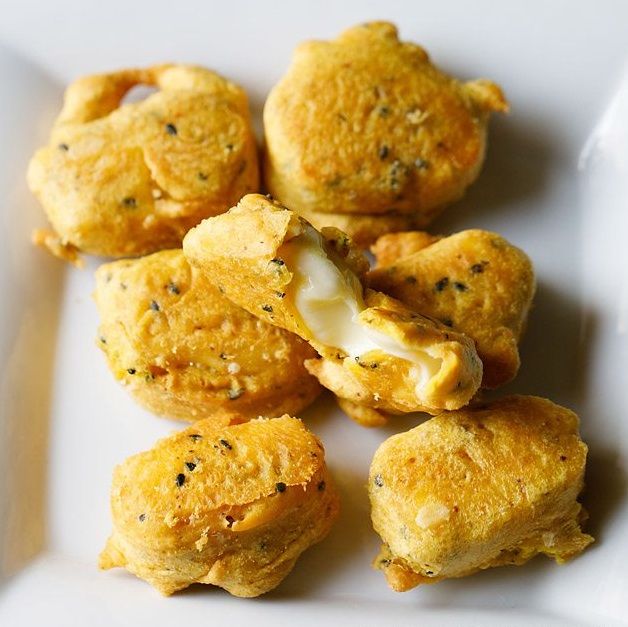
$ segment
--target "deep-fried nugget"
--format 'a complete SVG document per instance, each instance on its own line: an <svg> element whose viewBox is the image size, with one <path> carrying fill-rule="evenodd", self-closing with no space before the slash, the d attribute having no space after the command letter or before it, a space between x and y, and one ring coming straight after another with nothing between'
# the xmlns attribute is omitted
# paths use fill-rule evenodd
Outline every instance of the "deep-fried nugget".
<svg viewBox="0 0 628 627"><path fill-rule="evenodd" d="M488 117L492 111L506 111L509 107L499 87L486 79L462 83L437 70L420 46L399 41L395 25L385 22L372 22L347 29L336 41L307 41L298 47L288 72L272 90L263 109L266 144L264 171L267 188L275 197L301 213L318 228L328 225L338 226L363 245L384 232L424 227L448 204L460 198L479 173L484 158ZM355 218L340 218L343 213ZM326 223L324 213L331 214Z"/></svg>
<svg viewBox="0 0 628 627"><path fill-rule="evenodd" d="M423 411L435 413L444 408L454 409L465 405L479 387L482 366L471 340L405 308L402 304L378 292L364 290L355 271L357 264L348 239L335 231L330 242L298 215L264 196L251 193L226 214L205 220L186 235L183 246L185 257L229 298L263 320L291 331L308 341L323 357L319 360L309 360L306 365L324 385L341 397L362 405L396 413Z"/></svg>
<svg viewBox="0 0 628 627"><path fill-rule="evenodd" d="M479 570L507 564L520 565L541 552L561 563L581 552L594 538L581 532L580 523L586 514L576 499L583 486L587 448L578 435L578 417L571 411L538 397L512 396L484 406L442 414L405 433L394 435L379 447L371 465L369 485L373 527L385 543L374 565L382 570L393 590L404 591L423 583L432 583L448 578L465 576Z"/></svg>
<svg viewBox="0 0 628 627"><path fill-rule="evenodd" d="M377 258L378 267L367 276L367 284L399 300L409 307L423 314L434 318L475 340L477 350L484 366L482 386L488 388L495 388L513 379L518 371L520 363L518 344L526 323L535 290L535 279L532 265L526 254L495 233L479 230L467 230L442 239L421 232L392 234L382 237L372 249Z"/></svg>
<svg viewBox="0 0 628 627"><path fill-rule="evenodd" d="M325 464L323 446L297 419L284 416L276 419L258 419L244 424L221 428L206 420L157 443L153 449L131 457L115 469L111 494L113 533L100 557L100 568L124 567L167 595L196 583L214 584L240 597L254 597L273 589L286 577L303 551L325 537L338 514L339 501Z"/></svg>
<svg viewBox="0 0 628 627"><path fill-rule="evenodd" d="M210 417L216 425L224 425L263 415L297 414L319 394L320 387L316 379L307 372L303 362L317 354L305 341L293 334L264 322L232 303L196 269L190 268L180 249L161 252L135 260L123 260L101 266L97 272L95 298L101 318L99 343L115 376L123 382L139 402L157 414L189 421Z"/></svg>
<svg viewBox="0 0 628 627"><path fill-rule="evenodd" d="M28 184L42 204L63 245L69 245L87 253L117 257L143 254L180 245L183 235L203 218L225 211L244 194L257 189L259 176L255 139L251 126L246 94L241 88L205 68L182 65L162 65L143 69L126 70L83 78L68 86L62 111L53 128L48 145L37 151L29 166ZM161 90L139 102L120 104L126 93L137 84L153 85ZM51 252L60 251L59 246L51 246Z"/></svg>

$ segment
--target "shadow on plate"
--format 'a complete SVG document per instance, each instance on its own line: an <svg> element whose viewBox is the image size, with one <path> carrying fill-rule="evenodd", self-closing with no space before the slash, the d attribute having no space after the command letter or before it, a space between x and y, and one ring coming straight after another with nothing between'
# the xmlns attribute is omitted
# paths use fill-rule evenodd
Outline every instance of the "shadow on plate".
<svg viewBox="0 0 628 627"><path fill-rule="evenodd" d="M26 188L25 174L28 161L36 146L44 141L59 103L60 89L44 72L0 44L0 75L10 88L3 92L1 107L3 119L12 121L3 128L3 147L10 147L10 153L0 154L0 186L3 190L0 223L7 237L0 252L0 290L3 300L0 316L0 490L0 584L4 583L43 549L46 537L45 509L46 503L49 417L53 376L53 367L60 301L63 284L63 265L30 245L30 231L45 222L45 217Z"/></svg>
<svg viewBox="0 0 628 627"><path fill-rule="evenodd" d="M540 121L519 118L516 114L505 118L496 116L489 125L487 156L481 173L476 182L471 185L463 199L448 207L429 229L433 233L453 232L470 227L484 228L497 218L501 224L507 222L508 214L521 212L523 203L530 220L534 219L535 206L535 200L543 195L549 182L548 175L552 170L552 165L561 158L556 149L550 133Z"/></svg>
<svg viewBox="0 0 628 627"><path fill-rule="evenodd" d="M583 504L589 515L589 519L586 524L586 531L595 537L597 544L604 542L604 529L608 524L615 510L625 499L628 492L628 482L621 458L617 451L603 448L599 448L592 444L589 449L585 479L585 488L582 499Z"/></svg>
<svg viewBox="0 0 628 627"><path fill-rule="evenodd" d="M560 404L573 405L574 399L574 391L579 381L582 361L586 356L591 338L582 336L581 331L582 316L580 303L574 295L558 286L548 284L541 279L538 284L537 291L529 317L527 328L520 345L521 367L517 376L511 383L489 394L490 398L502 397L507 394L528 394L546 397Z"/></svg>

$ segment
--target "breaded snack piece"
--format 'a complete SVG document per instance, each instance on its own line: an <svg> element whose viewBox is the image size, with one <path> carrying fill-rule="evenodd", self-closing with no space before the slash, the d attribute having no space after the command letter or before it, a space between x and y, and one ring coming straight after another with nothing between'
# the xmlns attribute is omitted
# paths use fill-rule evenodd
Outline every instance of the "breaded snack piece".
<svg viewBox="0 0 628 627"><path fill-rule="evenodd" d="M95 298L100 315L99 344L115 377L121 381L141 404L159 415L190 421L211 418L216 427L264 415L296 414L313 401L321 389L316 379L307 372L303 361L316 355L314 349L294 334L264 322L231 302L196 269L190 267L180 249L159 252L139 259L118 261L103 265L97 270Z"/></svg>
<svg viewBox="0 0 628 627"><path fill-rule="evenodd" d="M298 211L319 228L329 224L340 228L361 243L386 231L386 220L391 220L389 231L424 227L450 203L460 198L478 175L484 158L489 113L509 109L500 87L485 79L462 83L438 70L420 46L399 41L395 25L385 22L373 22L349 28L335 41L308 41L297 47L290 69L270 93L264 108L265 148L264 177L268 189L276 198ZM342 213L356 219L339 222ZM331 214L326 224L324 213Z"/></svg>
<svg viewBox="0 0 628 627"><path fill-rule="evenodd" d="M405 433L394 435L383 443L376 452L370 470L369 490L373 527L385 543L373 566L383 571L392 589L405 591L423 583L434 583L444 579L465 576L482 569L509 564L520 565L541 552L561 563L580 553L594 539L581 531L580 524L587 515L576 499L582 489L587 450L578 433L578 417L571 411L542 398L527 396L511 396L489 404L442 414Z"/></svg>
<svg viewBox="0 0 628 627"><path fill-rule="evenodd" d="M201 421L181 432L159 441L151 450L133 456L115 468L111 493L113 532L100 556L100 568L123 567L167 595L197 583L217 585L235 596L254 597L272 590L286 577L303 551L326 536L338 514L339 500L325 463L323 445L298 419L285 416L274 419L257 419L241 425L218 427L210 420Z"/></svg>
<svg viewBox="0 0 628 627"><path fill-rule="evenodd" d="M225 211L244 194L257 189L259 176L255 138L252 130L246 94L241 88L207 69L185 65L161 65L142 69L133 69L82 78L71 84L66 91L63 109L54 125L48 145L36 152L28 168L28 185L41 203L63 246L40 238L41 244L52 243L49 250L57 255L66 245L90 254L118 257L139 255L180 245L183 235L203 218ZM158 87L159 91L138 102L120 104L128 91L140 84Z"/></svg>
<svg viewBox="0 0 628 627"><path fill-rule="evenodd" d="M422 411L437 413L440 409L461 407L469 401L479 386L482 366L471 340L405 308L402 304L378 292L364 291L358 275L367 265L363 257L358 261L347 237L335 231L328 232L330 239L325 238L300 216L264 196L253 194L244 197L237 206L225 214L204 221L186 235L183 246L186 258L235 303L269 323L296 333L315 348L323 359L306 361L306 367L338 396L365 406L395 413Z"/></svg>
<svg viewBox="0 0 628 627"><path fill-rule="evenodd" d="M494 388L513 380L520 366L518 343L524 330L536 287L532 263L525 253L495 233L481 230L466 230L445 238L437 238L421 232L392 234L381 237L372 249L377 259L378 267L369 273L366 284L399 300L412 309L436 319L473 339L484 367L482 387Z"/></svg>

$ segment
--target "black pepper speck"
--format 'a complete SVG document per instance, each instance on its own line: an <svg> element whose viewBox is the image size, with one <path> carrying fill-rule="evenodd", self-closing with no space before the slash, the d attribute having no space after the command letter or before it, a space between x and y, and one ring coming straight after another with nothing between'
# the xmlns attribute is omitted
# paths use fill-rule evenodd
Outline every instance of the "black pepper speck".
<svg viewBox="0 0 628 627"><path fill-rule="evenodd" d="M141 522L144 522L146 515L143 513L138 516L138 520Z"/></svg>
<svg viewBox="0 0 628 627"><path fill-rule="evenodd" d="M374 484L378 487L382 487L384 484L381 474L377 474L374 478Z"/></svg>
<svg viewBox="0 0 628 627"><path fill-rule="evenodd" d="M167 123L165 127L166 132L170 135L177 135L178 133L177 129L175 125L171 123Z"/></svg>
<svg viewBox="0 0 628 627"><path fill-rule="evenodd" d="M185 476L183 473L179 473L177 476L175 481L177 486L180 487L185 483Z"/></svg>
<svg viewBox="0 0 628 627"><path fill-rule="evenodd" d="M137 202L135 198L133 197L127 197L123 198L122 203L125 207L131 208L135 208L137 206Z"/></svg>
<svg viewBox="0 0 628 627"><path fill-rule="evenodd" d="M64 143L60 143L58 146L58 149L62 151L66 152L70 149L69 148L68 144Z"/></svg>
<svg viewBox="0 0 628 627"><path fill-rule="evenodd" d="M324 491L326 487L326 482L324 481L320 481L317 486L318 491Z"/></svg>
<svg viewBox="0 0 628 627"><path fill-rule="evenodd" d="M454 284L453 284L456 290L460 292L464 292L468 290L468 286L461 282L454 282Z"/></svg>
<svg viewBox="0 0 628 627"><path fill-rule="evenodd" d="M178 286L173 282L170 282L167 286L167 290L171 293L176 295L180 294L180 290Z"/></svg>
<svg viewBox="0 0 628 627"><path fill-rule="evenodd" d="M436 282L434 287L437 292L442 292L449 284L449 278L447 277L443 277Z"/></svg>
<svg viewBox="0 0 628 627"><path fill-rule="evenodd" d="M228 441L224 439L220 439L219 441L222 446L229 450L232 450L232 446Z"/></svg>
<svg viewBox="0 0 628 627"><path fill-rule="evenodd" d="M389 153L389 149L387 145L384 145L379 148L378 155L381 160L382 160L386 159Z"/></svg>
<svg viewBox="0 0 628 627"><path fill-rule="evenodd" d="M193 471L196 467L196 463L192 462L185 462L185 465L189 471Z"/></svg>
<svg viewBox="0 0 628 627"><path fill-rule="evenodd" d="M134 368L128 368L127 370L128 374L133 375L136 373L136 369Z"/></svg>
<svg viewBox="0 0 628 627"><path fill-rule="evenodd" d="M273 308L271 305L265 304L263 305L262 306L262 310L271 313L273 312Z"/></svg>
<svg viewBox="0 0 628 627"><path fill-rule="evenodd" d="M281 493L285 492L285 491L287 487L285 483L283 482L279 482L276 484L276 488L277 492Z"/></svg>
<svg viewBox="0 0 628 627"><path fill-rule="evenodd" d="M150 309L157 312L158 311L160 311L160 307L158 303L154 300L152 300L150 304Z"/></svg>

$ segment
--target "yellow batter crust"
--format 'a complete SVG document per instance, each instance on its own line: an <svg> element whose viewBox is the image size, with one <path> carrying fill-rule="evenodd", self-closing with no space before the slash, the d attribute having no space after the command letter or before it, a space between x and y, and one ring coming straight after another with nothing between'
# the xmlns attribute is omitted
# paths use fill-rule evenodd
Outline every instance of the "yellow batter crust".
<svg viewBox="0 0 628 627"><path fill-rule="evenodd" d="M97 271L95 298L101 319L98 342L115 377L120 380L140 403L158 415L189 421L207 418L218 426L266 415L297 414L314 400L321 389L316 379L307 372L303 361L315 357L316 353L304 340L289 332L264 322L234 304L197 270L189 267L180 249L159 252L139 259L118 261L101 266Z"/></svg>
<svg viewBox="0 0 628 627"><path fill-rule="evenodd" d="M484 158L489 113L509 109L500 87L485 79L463 83L436 69L421 46L399 40L395 25L385 22L373 22L349 28L334 41L308 41L297 47L290 69L271 92L263 109L266 144L264 168L266 187L279 200L300 212L318 228L328 225L340 227L362 245L387 231L423 228L450 203L460 198L478 175ZM340 218L344 213L355 219Z"/></svg>
<svg viewBox="0 0 628 627"><path fill-rule="evenodd" d="M258 419L241 425L218 427L210 420L202 421L183 431L160 441L150 450L133 456L115 468L111 493L113 532L100 556L100 568L124 567L167 596L196 582L220 586L235 596L254 597L273 589L286 577L303 551L326 536L338 514L339 500L325 464L323 445L297 419L285 416L274 419Z"/></svg>
<svg viewBox="0 0 628 627"><path fill-rule="evenodd" d="M495 388L515 378L520 365L518 343L524 330L536 287L532 263L525 253L495 233L479 230L466 230L443 239L421 232L391 234L381 237L372 248L377 260L377 268L368 273L367 284L399 300L412 309L436 319L473 339L483 364L483 388Z"/></svg>
<svg viewBox="0 0 628 627"><path fill-rule="evenodd" d="M82 78L71 84L66 91L63 109L54 125L48 145L36 152L29 166L27 183L40 201L61 242L48 247L54 255L68 246L91 254L117 257L146 254L157 250L179 246L185 233L202 219L225 211L244 194L257 189L259 180L256 145L251 125L246 94L241 88L205 68L186 65L162 65L141 69L132 69ZM159 91L138 102L121 104L122 99L136 85L156 86ZM55 240L39 237L38 242L44 245Z"/></svg>
<svg viewBox="0 0 628 627"><path fill-rule="evenodd" d="M513 396L482 406L442 414L407 432L392 436L379 447L371 465L369 487L373 527L385 543L373 566L383 571L391 588L397 591L405 591L419 585L467 575L482 569L509 564L520 565L541 552L561 563L580 553L594 538L581 532L580 523L586 515L577 498L582 489L587 450L578 433L578 417L571 411L539 397Z"/></svg>

